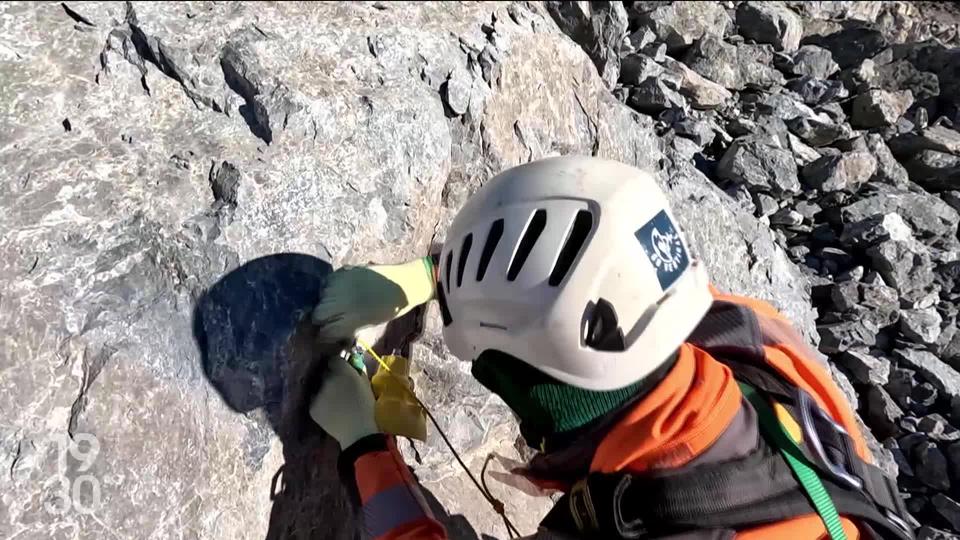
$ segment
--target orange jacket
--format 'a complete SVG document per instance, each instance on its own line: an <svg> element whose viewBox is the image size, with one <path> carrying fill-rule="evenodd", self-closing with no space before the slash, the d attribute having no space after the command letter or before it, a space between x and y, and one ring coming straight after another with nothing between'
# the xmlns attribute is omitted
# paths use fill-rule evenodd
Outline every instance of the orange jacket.
<svg viewBox="0 0 960 540"><path fill-rule="evenodd" d="M740 390L729 368L692 344L687 343L681 346L676 364L663 381L612 427L597 447L590 466L592 472L640 472L681 467L703 456L730 427L744 403ZM424 504L411 504L419 492L392 443L386 450L360 456L352 470L361 499L368 530L374 538L385 540L446 538L444 529L431 515ZM869 462L871 458L850 406L826 369L783 316L765 302L720 293L713 289L714 299L748 306L757 316L761 327L767 362L793 384L805 390L852 435L858 455ZM739 532L736 538L748 540L766 538L818 539L826 537L824 525L816 513ZM843 523L848 539L860 538L857 526L844 517Z"/></svg>

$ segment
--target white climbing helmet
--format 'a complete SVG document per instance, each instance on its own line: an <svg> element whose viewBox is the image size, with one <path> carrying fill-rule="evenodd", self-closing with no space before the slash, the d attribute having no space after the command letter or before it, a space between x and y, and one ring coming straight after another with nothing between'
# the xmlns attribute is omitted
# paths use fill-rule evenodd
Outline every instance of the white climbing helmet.
<svg viewBox="0 0 960 540"><path fill-rule="evenodd" d="M440 257L440 282L438 290L444 321L444 338L450 350L462 360L473 361L489 349L505 352L568 384L591 390L613 390L633 383L660 367L691 333L713 302L704 266L690 257L688 247L669 209L667 199L650 174L622 163L594 158L570 156L546 159L509 169L486 183L463 207L451 225Z"/></svg>

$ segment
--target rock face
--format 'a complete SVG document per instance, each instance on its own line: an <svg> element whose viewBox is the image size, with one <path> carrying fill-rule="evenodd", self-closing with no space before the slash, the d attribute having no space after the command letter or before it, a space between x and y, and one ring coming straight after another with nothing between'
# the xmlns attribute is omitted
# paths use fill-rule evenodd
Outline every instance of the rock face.
<svg viewBox="0 0 960 540"><path fill-rule="evenodd" d="M568 2L552 1L545 3L549 13L560 29L579 43L594 63L607 86L612 88L619 77L620 58L618 53L619 46L627 31L627 14L621 2Z"/></svg>
<svg viewBox="0 0 960 540"><path fill-rule="evenodd" d="M830 361L835 380L869 425L865 435L879 464L898 473L929 539L956 529L960 455L960 239L960 131L960 59L952 6L895 2L750 2L732 3L646 2L245 4L80 2L0 5L0 161L6 180L0 186L0 464L3 474L0 536L34 538L168 537L357 538L357 520L336 475L337 446L305 416L304 407L335 350L317 346L304 315L316 301L326 274L340 265L399 261L430 252L471 193L504 168L552 155L581 154L617 159L654 172L717 287L773 302ZM507 472L526 457L513 416L443 345L436 305L372 336L381 348L410 354L417 391L475 473L492 454L487 482L522 532L532 532L553 501ZM506 537L503 524L456 464L432 426L426 443L399 441L400 449L453 538ZM81 492L64 510L63 484Z"/></svg>

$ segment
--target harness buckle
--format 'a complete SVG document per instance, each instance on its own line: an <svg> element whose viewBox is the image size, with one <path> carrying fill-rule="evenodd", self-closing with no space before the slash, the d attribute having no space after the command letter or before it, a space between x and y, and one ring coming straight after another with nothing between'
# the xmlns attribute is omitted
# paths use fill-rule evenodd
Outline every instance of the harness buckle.
<svg viewBox="0 0 960 540"><path fill-rule="evenodd" d="M913 529L907 522L894 512L888 509L884 509L884 515L888 521L905 533L908 538L915 538Z"/></svg>
<svg viewBox="0 0 960 540"><path fill-rule="evenodd" d="M587 479L582 479L574 484L569 493L569 505L570 513L573 518L579 532L584 533L591 531L595 531L599 529L599 523L592 499Z"/></svg>
<svg viewBox="0 0 960 540"><path fill-rule="evenodd" d="M846 465L856 456L851 437L844 427L835 421L827 412L822 409L806 391L801 388L797 387L797 393L796 406L800 414L800 423L803 434L803 444L834 479L849 488L859 491L863 489L863 480L847 469ZM835 463L826 452L818 428L817 423L824 425L835 433L843 448L841 449L844 459Z"/></svg>

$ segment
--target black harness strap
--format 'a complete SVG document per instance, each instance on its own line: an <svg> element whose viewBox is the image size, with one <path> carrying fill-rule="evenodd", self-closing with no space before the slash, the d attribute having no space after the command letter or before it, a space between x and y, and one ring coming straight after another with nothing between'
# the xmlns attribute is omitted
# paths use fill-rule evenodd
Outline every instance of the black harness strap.
<svg viewBox="0 0 960 540"><path fill-rule="evenodd" d="M541 524L548 529L578 533L591 538L622 539L649 539L698 530L730 529L739 530L777 522L815 512L783 458L763 444L759 450L746 458L725 463L696 467L677 474L634 475L626 474L592 474L560 499ZM891 523L888 516L864 493L847 489L826 478L821 478L840 514L870 526L881 538L893 540L913 540L913 535Z"/></svg>
<svg viewBox="0 0 960 540"><path fill-rule="evenodd" d="M651 539L698 532L721 535L731 530L741 530L813 513L814 509L783 457L761 439L760 448L745 458L650 474L591 474L561 498L541 524L546 528L599 539ZM820 417L812 421L832 465L840 464L862 483L861 489L853 489L826 473L819 476L839 513L867 526L881 538L889 540L914 540L914 535L906 521L909 516L895 482L878 468L863 461L852 450L848 435L831 428L832 424ZM797 390L766 363L759 325L755 315L749 308L726 302L715 302L711 310L688 340L732 368L736 377L787 406L797 419L797 408L810 407L810 403L796 404ZM822 474L827 472L817 459L809 460Z"/></svg>

